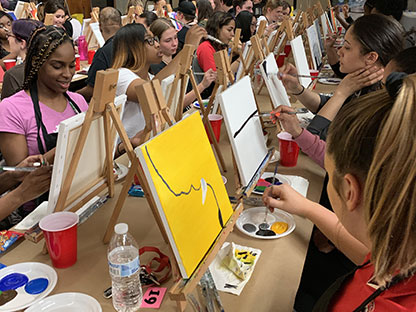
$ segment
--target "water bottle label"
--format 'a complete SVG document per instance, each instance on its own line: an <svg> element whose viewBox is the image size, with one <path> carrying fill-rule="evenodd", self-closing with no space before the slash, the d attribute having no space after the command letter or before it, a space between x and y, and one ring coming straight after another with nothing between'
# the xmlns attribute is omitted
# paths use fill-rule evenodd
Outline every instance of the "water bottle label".
<svg viewBox="0 0 416 312"><path fill-rule="evenodd" d="M139 257L137 257L131 261L127 263L121 264L114 264L109 261L109 267L110 273L119 277L126 277L131 275L135 273L139 270L140 266Z"/></svg>

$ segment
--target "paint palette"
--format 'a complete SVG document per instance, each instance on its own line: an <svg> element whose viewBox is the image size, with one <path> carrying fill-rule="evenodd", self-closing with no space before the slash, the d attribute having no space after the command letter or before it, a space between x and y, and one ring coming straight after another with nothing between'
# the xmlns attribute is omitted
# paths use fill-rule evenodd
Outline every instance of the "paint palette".
<svg viewBox="0 0 416 312"><path fill-rule="evenodd" d="M265 189L271 185L273 181L273 177L274 173L272 172L264 172L255 187L252 193L260 195L262 195ZM286 177L284 175L276 174L275 185L284 184L282 183L286 184L291 185L291 184L290 180Z"/></svg>
<svg viewBox="0 0 416 312"><path fill-rule="evenodd" d="M24 312L36 312L40 311L44 312L51 311L58 311L75 312L82 311L97 312L101 312L102 309L98 301L94 298L88 295L74 292L75 293L62 293L50 296L34 304Z"/></svg>
<svg viewBox="0 0 416 312"><path fill-rule="evenodd" d="M274 233L272 234L270 229L266 230L261 229L260 226L264 221L266 211L266 207L257 207L244 210L241 214L236 223L237 228L243 233L247 235L255 238L264 239L275 239L283 237L288 235L295 230L296 224L292 215L284 211L277 209L276 208L272 214L269 210L267 215L266 222L271 226L277 222L282 222L287 223L287 230L280 234Z"/></svg>
<svg viewBox="0 0 416 312"><path fill-rule="evenodd" d="M57 283L57 273L53 268L43 263L29 262L25 263L20 263L6 267L0 270L0 311L19 311L39 301L50 293Z"/></svg>

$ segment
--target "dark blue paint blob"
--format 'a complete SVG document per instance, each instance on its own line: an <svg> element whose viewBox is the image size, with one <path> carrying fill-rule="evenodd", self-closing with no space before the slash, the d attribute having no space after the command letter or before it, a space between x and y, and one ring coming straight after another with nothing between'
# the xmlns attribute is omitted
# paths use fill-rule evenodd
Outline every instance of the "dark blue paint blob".
<svg viewBox="0 0 416 312"><path fill-rule="evenodd" d="M26 284L29 280L27 276L23 274L19 273L14 273L7 275L0 280L0 290L2 291L13 290L18 288Z"/></svg>
<svg viewBox="0 0 416 312"><path fill-rule="evenodd" d="M46 290L49 284L49 283L48 279L44 278L36 278L38 279L34 279L28 282L25 287L25 291L29 294L30 294L34 295L39 294Z"/></svg>

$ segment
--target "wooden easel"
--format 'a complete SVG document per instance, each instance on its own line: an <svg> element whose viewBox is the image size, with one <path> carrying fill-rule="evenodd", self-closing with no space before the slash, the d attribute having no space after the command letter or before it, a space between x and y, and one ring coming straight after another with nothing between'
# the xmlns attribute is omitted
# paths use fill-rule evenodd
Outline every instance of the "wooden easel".
<svg viewBox="0 0 416 312"><path fill-rule="evenodd" d="M187 303L187 295L192 292L225 241L228 235L233 229L235 223L243 208L241 199L239 204L209 251L201 263L188 280L180 279L179 268L174 258L171 258L172 267L176 282L170 290L169 293L171 299L177 302L178 311L184 311ZM144 113L146 122L143 138L144 143L149 137L151 132L159 133L167 123L170 127L174 122L173 118L170 114L161 90L160 84L158 80L145 83L136 87L136 92ZM163 224L144 172L140 165L131 145L126 146L126 150L132 163L107 228L104 238L104 242L108 242L112 234L113 228L116 223L122 207L127 196L127 193L133 179L134 174L137 174L149 205L156 220L159 228L166 243L168 243L173 255L173 251L168 239L166 231Z"/></svg>
<svg viewBox="0 0 416 312"><path fill-rule="evenodd" d="M104 121L105 139L106 161L105 171L103 175L104 183L94 191L88 194L84 202L89 200L107 187L110 198L114 196L113 152L113 141L111 137L111 126L110 119L123 141L123 134L127 137L119 115L114 105L114 101L118 76L118 71L113 69L108 69L110 70L97 72L96 81L96 87L82 126L80 132L76 145L77 147L73 154L67 173L66 178L62 185L55 209L55 211L62 211L70 202L67 201L71 186L89 132L92 121L102 116ZM80 198L90 190L86 189L76 195ZM79 203L70 210L75 211L81 207L84 203ZM96 180L94 185L98 183Z"/></svg>
<svg viewBox="0 0 416 312"><path fill-rule="evenodd" d="M173 118L170 114L161 90L160 84L158 80L152 80L136 87L136 93L142 108L146 123L140 145L149 139L152 132L155 135L163 130L166 125L172 126L174 122ZM115 225L121 212L121 210L128 195L128 191L134 179L135 173L139 178L140 182L153 213L166 243L169 242L167 234L164 230L162 222L149 188L146 178L131 144L123 127L121 127L124 133L124 138L120 135L124 144L126 152L131 162L131 166L127 174L125 181L110 219L103 240L104 243L108 243L111 237Z"/></svg>
<svg viewBox="0 0 416 312"><path fill-rule="evenodd" d="M230 63L232 63L232 60L233 54L238 54L239 56L238 60L239 59L243 67L244 71L246 71L246 64L241 52L238 47L238 46L240 42L241 33L241 29L239 28L238 27L235 31L235 33L232 46L231 48L230 57Z"/></svg>
<svg viewBox="0 0 416 312"><path fill-rule="evenodd" d="M54 14L53 16L53 14L49 14L49 13L45 15L44 24L45 26L49 26L53 25Z"/></svg>
<svg viewBox="0 0 416 312"><path fill-rule="evenodd" d="M267 51L273 51L276 55L280 55L283 51L286 44L288 40L293 40L294 36L293 37L293 32L292 25L289 19L285 19L279 27L275 35L272 39L266 52L257 43L258 50L255 54L258 58L263 53L263 58L268 55ZM266 83L263 81L256 95L260 94ZM260 54L259 49L263 52ZM257 42L257 39L252 39Z"/></svg>
<svg viewBox="0 0 416 312"><path fill-rule="evenodd" d="M100 8L98 7L94 7L91 12L90 14L91 18L90 21L85 24L86 29L84 31L85 38L88 45L88 47L93 46L97 46L98 44L98 42L90 26L90 24L99 22L99 16Z"/></svg>
<svg viewBox="0 0 416 312"><path fill-rule="evenodd" d="M187 84L187 78L193 73L190 70L192 62L193 54L196 48L196 47L192 45L186 44L183 48L182 56L177 70L175 76L168 98L167 106L171 109L177 90L178 84L180 84L180 90L179 99L175 113L174 111L175 120L178 121L182 119L183 111L183 105ZM197 92L197 87L193 92Z"/></svg>

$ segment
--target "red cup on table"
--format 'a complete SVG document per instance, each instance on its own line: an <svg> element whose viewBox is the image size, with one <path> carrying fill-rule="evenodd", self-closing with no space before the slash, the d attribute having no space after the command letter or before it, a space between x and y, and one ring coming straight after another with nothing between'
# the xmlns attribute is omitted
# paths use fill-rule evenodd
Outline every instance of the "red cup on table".
<svg viewBox="0 0 416 312"><path fill-rule="evenodd" d="M280 53L276 60L278 68L281 68L284 64L285 59L286 55L285 53Z"/></svg>
<svg viewBox="0 0 416 312"><path fill-rule="evenodd" d="M8 70L15 66L16 64L16 59L7 59L3 61L6 68L6 70Z"/></svg>
<svg viewBox="0 0 416 312"><path fill-rule="evenodd" d="M310 70L310 75L312 76L311 79L314 80L318 78L319 72L318 70Z"/></svg>
<svg viewBox="0 0 416 312"><path fill-rule="evenodd" d="M284 48L284 53L287 55L285 56L289 56L289 55L291 51L291 47L290 43L288 44L286 44Z"/></svg>
<svg viewBox="0 0 416 312"><path fill-rule="evenodd" d="M282 132L277 135L279 142L280 162L281 166L292 167L296 166L299 152L299 147L295 141L293 141L291 134L290 134L286 132Z"/></svg>
<svg viewBox="0 0 416 312"><path fill-rule="evenodd" d="M209 114L208 117L209 120L211 125L217 142L219 142L221 130L222 120L223 122L223 116L218 114ZM209 134L207 130L207 134L210 141L211 144L212 142Z"/></svg>
<svg viewBox="0 0 416 312"><path fill-rule="evenodd" d="M77 214L72 212L65 211L63 212L59 212L53 213L41 219L39 226L43 231L47 247L52 263L55 268L66 268L72 266L77 260L77 226L79 219Z"/></svg>
<svg viewBox="0 0 416 312"><path fill-rule="evenodd" d="M80 56L81 55L77 54L75 56L75 70L78 71L80 70Z"/></svg>
<svg viewBox="0 0 416 312"><path fill-rule="evenodd" d="M91 64L94 57L96 51L94 50L89 50L88 53L88 64Z"/></svg>

